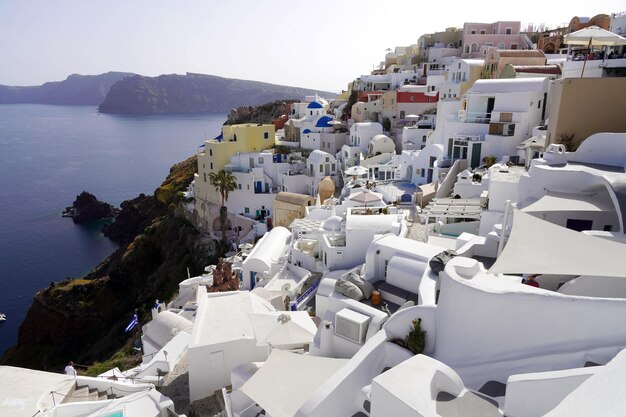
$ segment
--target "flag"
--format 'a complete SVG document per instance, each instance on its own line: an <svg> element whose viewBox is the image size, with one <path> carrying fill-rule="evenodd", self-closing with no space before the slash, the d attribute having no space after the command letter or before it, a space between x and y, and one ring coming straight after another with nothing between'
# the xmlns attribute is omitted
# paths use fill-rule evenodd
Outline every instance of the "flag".
<svg viewBox="0 0 626 417"><path fill-rule="evenodd" d="M125 332L128 332L134 328L138 323L138 318L136 313L135 315L134 313L133 318L126 328L125 327Z"/></svg>

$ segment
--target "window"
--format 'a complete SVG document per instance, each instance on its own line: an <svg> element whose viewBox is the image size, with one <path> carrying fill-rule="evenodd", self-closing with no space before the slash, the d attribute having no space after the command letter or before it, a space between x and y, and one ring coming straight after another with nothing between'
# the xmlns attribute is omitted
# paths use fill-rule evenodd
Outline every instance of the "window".
<svg viewBox="0 0 626 417"><path fill-rule="evenodd" d="M209 151L209 155L212 156L213 156L213 153L211 148Z"/></svg>
<svg viewBox="0 0 626 417"><path fill-rule="evenodd" d="M242 189L242 185L240 184L238 184L238 189L241 190Z"/></svg>
<svg viewBox="0 0 626 417"><path fill-rule="evenodd" d="M210 170L213 170L213 163L210 163Z"/></svg>
<svg viewBox="0 0 626 417"><path fill-rule="evenodd" d="M426 135L423 135L422 140L422 142L426 142Z"/></svg>
<svg viewBox="0 0 626 417"><path fill-rule="evenodd" d="M237 136L235 133L233 136L233 140L236 141L237 141Z"/></svg>
<svg viewBox="0 0 626 417"><path fill-rule="evenodd" d="M512 28L506 28L505 34L506 33L508 35L512 34Z"/></svg>
<svg viewBox="0 0 626 417"><path fill-rule="evenodd" d="M515 50L517 49L517 44L513 43L512 42L510 49Z"/></svg>
<svg viewBox="0 0 626 417"><path fill-rule="evenodd" d="M258 157L258 162L259 164L263 164L263 159L262 157Z"/></svg>
<svg viewBox="0 0 626 417"><path fill-rule="evenodd" d="M538 103L537 108L540 109L541 107L541 100L539 100Z"/></svg>
<svg viewBox="0 0 626 417"><path fill-rule="evenodd" d="M323 171L323 164L320 164L319 167L319 172L322 173Z"/></svg>
<svg viewBox="0 0 626 417"><path fill-rule="evenodd" d="M206 181L206 173L203 173L203 177L205 183Z"/></svg>
<svg viewBox="0 0 626 417"><path fill-rule="evenodd" d="M471 30L470 34L476 34L476 30Z"/></svg>
<svg viewBox="0 0 626 417"><path fill-rule="evenodd" d="M389 261L387 260L385 260L384 263L384 277L387 277L387 273L388 265Z"/></svg>
<svg viewBox="0 0 626 417"><path fill-rule="evenodd" d="M248 183L247 188L247 190L250 190L250 186Z"/></svg>
<svg viewBox="0 0 626 417"><path fill-rule="evenodd" d="M480 29L480 34L482 35L486 34L486 32L483 28L481 31Z"/></svg>
<svg viewBox="0 0 626 417"><path fill-rule="evenodd" d="M269 132L264 132L264 139L268 139L269 137Z"/></svg>
<svg viewBox="0 0 626 417"><path fill-rule="evenodd" d="M251 213L250 212L249 208L247 207L244 208L244 213L247 214Z"/></svg>

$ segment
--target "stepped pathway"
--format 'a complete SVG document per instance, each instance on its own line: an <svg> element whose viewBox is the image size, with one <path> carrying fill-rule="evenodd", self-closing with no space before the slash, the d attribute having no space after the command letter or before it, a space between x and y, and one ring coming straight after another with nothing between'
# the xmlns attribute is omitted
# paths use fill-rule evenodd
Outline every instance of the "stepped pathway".
<svg viewBox="0 0 626 417"><path fill-rule="evenodd" d="M87 401L97 401L111 399L115 399L118 397L114 394L109 394L106 392L102 392L95 388L90 388L89 386L85 385L80 386L76 384L74 385L67 395L65 397L62 403L71 403Z"/></svg>

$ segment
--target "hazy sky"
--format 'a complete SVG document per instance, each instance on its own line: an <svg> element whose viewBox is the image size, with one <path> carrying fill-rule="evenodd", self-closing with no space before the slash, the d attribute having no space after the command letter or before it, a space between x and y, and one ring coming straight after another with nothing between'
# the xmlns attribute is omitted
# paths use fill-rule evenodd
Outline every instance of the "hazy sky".
<svg viewBox="0 0 626 417"><path fill-rule="evenodd" d="M571 0L567 2L536 0L509 2L390 0L245 0L196 0L0 0L0 85L33 85L66 78L70 73L96 74L113 70L139 73L145 75L194 72L334 91L339 91L358 75L367 73L384 58L386 48L414 44L421 34L439 31L451 26L461 27L464 22L491 22L499 20L519 20L524 29L528 23L545 23L552 27L567 23L574 16L592 16L599 13L612 13L626 10L625 0Z"/></svg>

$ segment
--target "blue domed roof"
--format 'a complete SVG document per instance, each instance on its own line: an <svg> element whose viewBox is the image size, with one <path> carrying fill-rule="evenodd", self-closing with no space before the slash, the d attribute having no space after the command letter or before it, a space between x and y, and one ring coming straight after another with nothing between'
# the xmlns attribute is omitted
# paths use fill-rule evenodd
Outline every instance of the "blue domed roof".
<svg viewBox="0 0 626 417"><path fill-rule="evenodd" d="M307 128L308 129L305 129L301 132L304 134L311 133L311 130Z"/></svg>
<svg viewBox="0 0 626 417"><path fill-rule="evenodd" d="M323 109L323 105L320 103L316 101L312 101L307 107L309 109Z"/></svg>
<svg viewBox="0 0 626 417"><path fill-rule="evenodd" d="M319 118L316 124L316 127L321 128L327 127L331 127L333 126L328 123L331 121L332 121L332 117L327 116L323 116Z"/></svg>

